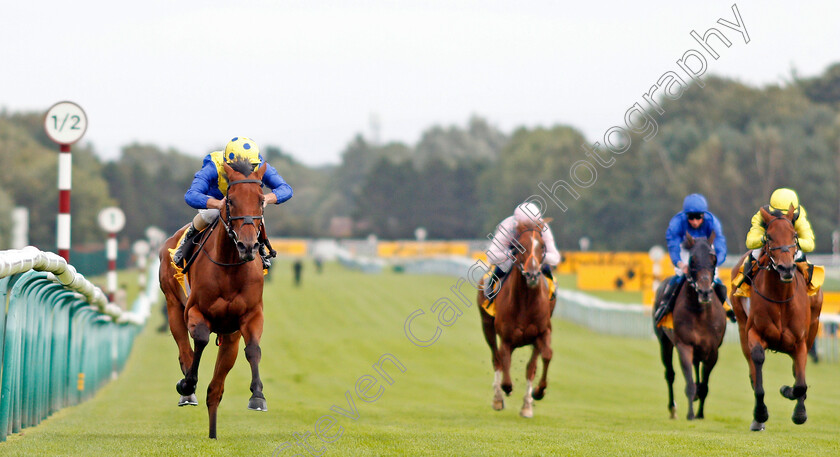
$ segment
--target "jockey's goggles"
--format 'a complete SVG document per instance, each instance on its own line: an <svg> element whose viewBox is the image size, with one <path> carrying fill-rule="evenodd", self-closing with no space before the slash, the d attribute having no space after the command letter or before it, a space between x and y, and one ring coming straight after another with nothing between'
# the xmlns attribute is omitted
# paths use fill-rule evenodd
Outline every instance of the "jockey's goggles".
<svg viewBox="0 0 840 457"><path fill-rule="evenodd" d="M703 213L701 212L688 212L687 215L688 220L698 220L703 218Z"/></svg>

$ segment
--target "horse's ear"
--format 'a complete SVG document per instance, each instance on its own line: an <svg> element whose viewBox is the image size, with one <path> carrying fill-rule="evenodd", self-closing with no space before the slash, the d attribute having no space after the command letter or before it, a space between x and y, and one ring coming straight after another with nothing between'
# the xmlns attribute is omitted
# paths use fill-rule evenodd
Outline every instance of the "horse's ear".
<svg viewBox="0 0 840 457"><path fill-rule="evenodd" d="M694 244L694 238L690 235L688 231L686 231L686 235L683 243L686 248L691 248Z"/></svg>
<svg viewBox="0 0 840 457"><path fill-rule="evenodd" d="M708 238L708 243L713 246L714 245L714 241L716 236L716 232L712 231L712 232Z"/></svg>
<svg viewBox="0 0 840 457"><path fill-rule="evenodd" d="M539 224L538 225L540 231L546 231L548 228L548 223L552 222L554 218L543 218Z"/></svg>
<svg viewBox="0 0 840 457"><path fill-rule="evenodd" d="M762 206L759 210L765 224L769 222L772 218L772 215L763 207Z"/></svg>
<svg viewBox="0 0 840 457"><path fill-rule="evenodd" d="M262 180L263 177L267 169L267 164L263 163L257 170L256 172L258 179Z"/></svg>
<svg viewBox="0 0 840 457"><path fill-rule="evenodd" d="M224 162L223 163L223 168L225 172L226 176L230 177L232 174L234 170L233 169L228 163Z"/></svg>
<svg viewBox="0 0 840 457"><path fill-rule="evenodd" d="M793 204L791 203L788 210L787 214L785 216L786 218L792 222L793 222L794 218L795 214L794 216L795 209Z"/></svg>

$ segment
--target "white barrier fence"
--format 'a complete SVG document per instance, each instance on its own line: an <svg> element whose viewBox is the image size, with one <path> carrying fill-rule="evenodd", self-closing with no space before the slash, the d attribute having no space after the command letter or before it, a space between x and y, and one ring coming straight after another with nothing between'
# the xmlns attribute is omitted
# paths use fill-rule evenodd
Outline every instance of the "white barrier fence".
<svg viewBox="0 0 840 457"><path fill-rule="evenodd" d="M104 292L88 280L63 258L52 252L44 252L32 246L28 246L23 249L0 251L0 278L26 272L30 270L41 271L50 273L50 279L82 295L89 304L97 308L99 312L118 323L132 323L142 326L149 314L149 309L157 299L156 293L153 288L157 287L155 282L150 282L150 287L141 292L131 311L124 311L118 306L109 302ZM156 265L151 265L149 271L156 271ZM149 275L155 280L158 275Z"/></svg>
<svg viewBox="0 0 840 457"><path fill-rule="evenodd" d="M615 335L644 338L654 338L651 308L643 305L630 305L605 301L584 293L558 289L556 315L598 332ZM817 352L821 360L836 362L840 359L840 352L837 335L840 324L840 315L826 314L820 317L822 331L816 342ZM739 343L738 325L728 321L724 342L731 343Z"/></svg>

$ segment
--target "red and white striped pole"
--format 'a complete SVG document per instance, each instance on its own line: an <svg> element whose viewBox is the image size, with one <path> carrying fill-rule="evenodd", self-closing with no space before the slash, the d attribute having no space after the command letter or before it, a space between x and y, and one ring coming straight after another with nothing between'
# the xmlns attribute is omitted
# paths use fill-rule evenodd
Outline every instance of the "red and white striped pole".
<svg viewBox="0 0 840 457"><path fill-rule="evenodd" d="M59 255L69 263L71 240L70 194L72 170L71 145L78 141L84 135L87 125L86 115L82 108L72 102L65 101L54 104L46 113L44 119L44 126L47 136L54 142L60 145L58 169L59 211L57 218L57 240L56 245Z"/></svg>
<svg viewBox="0 0 840 457"><path fill-rule="evenodd" d="M108 261L107 284L109 302L113 303L114 301L115 293L117 289L117 277L116 264L118 247L117 244L116 232L110 232L108 235L108 239L106 245L106 256Z"/></svg>
<svg viewBox="0 0 840 457"><path fill-rule="evenodd" d="M58 165L59 212L57 218L57 243L58 255L62 257L69 263L70 250L71 244L71 225L70 198L72 175L72 161L71 148L69 144L61 144Z"/></svg>
<svg viewBox="0 0 840 457"><path fill-rule="evenodd" d="M108 263L107 280L107 293L109 301L113 303L117 289L117 278L116 263L118 250L117 239L117 233L125 226L125 216L122 210L116 207L109 207L101 210L98 215L98 221L101 228L109 235L106 244L106 258Z"/></svg>

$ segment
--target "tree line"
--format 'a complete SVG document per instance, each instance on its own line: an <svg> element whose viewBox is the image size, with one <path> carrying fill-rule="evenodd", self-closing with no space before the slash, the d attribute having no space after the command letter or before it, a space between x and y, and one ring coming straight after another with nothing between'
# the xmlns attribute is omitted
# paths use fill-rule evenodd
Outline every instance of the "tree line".
<svg viewBox="0 0 840 457"><path fill-rule="evenodd" d="M731 79L709 76L704 87L690 86L678 100L661 100L662 114L648 112L658 128L656 135L630 134L628 148L608 167L596 168L597 177L579 166L593 142L573 126L521 127L507 134L476 115L463 126L431 126L414 145L397 142L378 144L360 134L347 143L336 166L308 167L277 145L261 145L263 155L295 189L295 197L278 209L267 211L267 230L274 236L324 237L341 236L366 237L373 234L383 239L412 238L416 227L424 227L431 239L483 238L524 199L537 194L544 200L560 249L577 249L580 237L589 237L592 250L646 250L654 244L663 244L668 219L681 209L682 200L687 193L702 192L724 227L730 253L741 251L751 216L777 186L796 189L816 231L818 252L831 251L831 233L840 227L840 63L813 78L801 78L794 74L789 82L757 88ZM182 199L201 163L201 158L150 144L127 144L115 160L101 160L92 145L74 145L73 161L72 234L74 245L101 241L105 235L96 224L96 213L105 206L117 205L126 212L127 224L121 235L131 240L143 238L146 227L154 224L170 234L189 221L195 212ZM30 210L30 243L48 251L55 248L55 219L58 205L56 149L42 131L42 113L7 113L0 111L0 154L5 172L0 173L0 248L8 248L11 207L22 206ZM591 180L570 192L553 184L575 180Z"/></svg>

